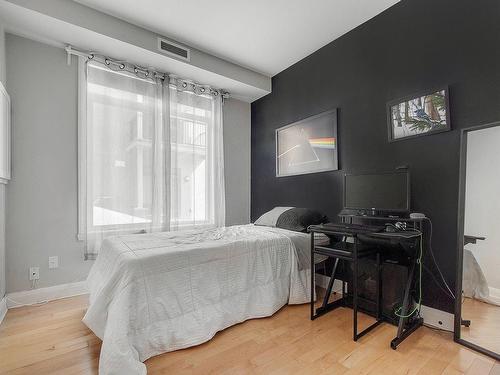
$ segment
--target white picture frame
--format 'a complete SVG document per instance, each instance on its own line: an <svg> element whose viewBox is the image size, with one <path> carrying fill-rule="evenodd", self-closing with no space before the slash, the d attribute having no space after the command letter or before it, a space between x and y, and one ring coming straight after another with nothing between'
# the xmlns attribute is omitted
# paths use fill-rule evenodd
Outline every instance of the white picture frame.
<svg viewBox="0 0 500 375"><path fill-rule="evenodd" d="M11 178L11 104L10 97L2 82L0 82L0 183L6 184Z"/></svg>

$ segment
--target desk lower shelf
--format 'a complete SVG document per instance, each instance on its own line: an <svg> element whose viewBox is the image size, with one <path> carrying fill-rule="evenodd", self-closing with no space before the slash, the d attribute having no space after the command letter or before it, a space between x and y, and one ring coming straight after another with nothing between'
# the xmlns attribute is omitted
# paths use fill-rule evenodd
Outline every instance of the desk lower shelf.
<svg viewBox="0 0 500 375"><path fill-rule="evenodd" d="M335 242L328 245L314 245L314 253L328 256L332 256L339 257L345 259L351 259L354 253L355 247L354 243L346 242ZM376 253L377 249L372 246L366 246L358 244L357 247L357 253L359 258L364 257Z"/></svg>

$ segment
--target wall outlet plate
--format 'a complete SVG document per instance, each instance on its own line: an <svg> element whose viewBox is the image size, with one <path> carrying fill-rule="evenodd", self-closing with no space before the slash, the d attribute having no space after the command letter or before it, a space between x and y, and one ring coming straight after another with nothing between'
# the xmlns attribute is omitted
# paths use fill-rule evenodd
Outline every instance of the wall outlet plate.
<svg viewBox="0 0 500 375"><path fill-rule="evenodd" d="M53 269L58 268L59 264L59 261L58 256L50 256L48 259L48 263L49 269Z"/></svg>
<svg viewBox="0 0 500 375"><path fill-rule="evenodd" d="M39 267L30 267L29 272L30 272L29 276L29 280L38 280L40 278L39 273Z"/></svg>

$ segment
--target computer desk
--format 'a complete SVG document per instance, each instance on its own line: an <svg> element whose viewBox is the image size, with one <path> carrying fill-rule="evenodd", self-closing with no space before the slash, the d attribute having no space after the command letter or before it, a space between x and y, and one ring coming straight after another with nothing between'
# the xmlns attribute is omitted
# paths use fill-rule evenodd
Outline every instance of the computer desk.
<svg viewBox="0 0 500 375"><path fill-rule="evenodd" d="M338 307L346 305L345 280L342 281L342 298L328 304L328 300L331 293L339 260L349 261L354 263L352 304L353 310L353 336L354 342L384 321L388 321L380 314L380 255L384 250L383 243L398 244L408 258L409 269L402 302L401 310L399 314L397 335L390 343L391 349L396 349L400 343L423 324L423 319L418 315L408 316L412 305L411 291L415 286L415 278L416 272L419 267L418 261L421 256L420 251L423 247L422 239L423 219L381 217L351 216L341 216L342 223L352 223L353 219L358 221L375 220L381 223L396 222L407 222L408 231L394 232L379 232L373 233L360 230L351 231L335 230L322 225L310 226L311 238L311 319L313 320ZM369 242L371 238L378 250L377 261L378 272L376 295L377 301L375 301L377 310L376 315L377 321L358 335L357 328L358 298L357 293L357 260L364 255L360 248L360 236L363 242ZM314 305L315 279L314 275L315 271L314 258L315 254L325 255L335 259L334 265L330 280L322 306L315 311ZM343 242L335 242L327 246L314 245L314 233L322 233L331 237L343 237ZM352 238L352 246L346 246L347 238Z"/></svg>

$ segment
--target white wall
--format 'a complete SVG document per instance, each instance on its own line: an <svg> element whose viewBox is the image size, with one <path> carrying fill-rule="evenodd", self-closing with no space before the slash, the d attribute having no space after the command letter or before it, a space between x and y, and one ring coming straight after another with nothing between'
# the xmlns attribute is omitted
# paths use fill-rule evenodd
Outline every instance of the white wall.
<svg viewBox="0 0 500 375"><path fill-rule="evenodd" d="M28 270L30 266L40 266L40 287L72 282L85 279L92 262L83 260L83 244L76 240L77 224L77 65L75 60L71 66L66 66L66 55L63 50L7 33L6 43L7 57L7 87L11 96L13 112L13 162L12 179L7 188L6 201L7 208L6 235L7 293L29 289ZM236 100L228 100L225 105L224 126L226 170L227 224L249 223L250 159L250 105ZM60 268L48 270L48 258L51 254L59 256Z"/></svg>
<svg viewBox="0 0 500 375"><path fill-rule="evenodd" d="M467 164L465 218L465 235L486 236L486 241L479 241L474 245L467 245L467 249L472 251L483 271L490 287L500 289L500 218L499 214L500 204L500 126L487 129L469 132L467 144Z"/></svg>
<svg viewBox="0 0 500 375"><path fill-rule="evenodd" d="M6 289L5 270L5 185L0 183L0 301L5 294ZM5 44L4 31L2 23L0 21L0 81L5 85L5 71L6 73L5 64Z"/></svg>

